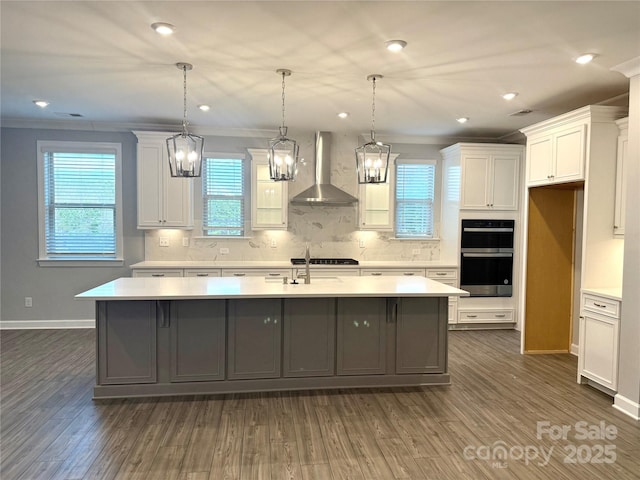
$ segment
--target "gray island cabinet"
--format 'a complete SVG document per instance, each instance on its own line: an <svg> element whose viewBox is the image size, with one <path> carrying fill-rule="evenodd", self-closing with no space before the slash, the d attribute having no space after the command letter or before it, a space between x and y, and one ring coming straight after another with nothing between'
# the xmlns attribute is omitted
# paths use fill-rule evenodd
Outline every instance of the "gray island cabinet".
<svg viewBox="0 0 640 480"><path fill-rule="evenodd" d="M162 279L122 278L80 294L76 297L96 301L96 382L94 398L107 398L329 388L411 386L450 383L447 365L447 322L448 296L466 295L464 291L421 277L372 277L355 283L345 278L338 277L309 285L288 285L261 278L168 278Z"/></svg>

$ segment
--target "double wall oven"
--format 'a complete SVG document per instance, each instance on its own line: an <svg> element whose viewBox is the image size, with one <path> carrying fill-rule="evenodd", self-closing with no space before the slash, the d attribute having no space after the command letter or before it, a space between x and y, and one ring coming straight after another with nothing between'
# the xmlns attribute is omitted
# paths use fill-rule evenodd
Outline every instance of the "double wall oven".
<svg viewBox="0 0 640 480"><path fill-rule="evenodd" d="M514 241L514 220L491 220L463 219L461 229L460 288L469 291L470 296L499 297L504 296L508 297L512 296L513 255Z"/></svg>

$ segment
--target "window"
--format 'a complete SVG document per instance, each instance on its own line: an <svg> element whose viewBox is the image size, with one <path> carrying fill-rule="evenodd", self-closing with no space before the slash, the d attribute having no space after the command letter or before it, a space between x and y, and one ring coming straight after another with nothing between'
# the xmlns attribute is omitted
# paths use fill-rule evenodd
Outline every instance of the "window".
<svg viewBox="0 0 640 480"><path fill-rule="evenodd" d="M244 236L245 228L245 178L244 174L245 166L245 158L214 158L208 157L204 159L202 179L203 195L203 235L208 236Z"/></svg>
<svg viewBox="0 0 640 480"><path fill-rule="evenodd" d="M397 238L429 238L433 237L434 214L433 210L434 196L435 172L436 165L434 161L424 161L396 160L395 229Z"/></svg>
<svg viewBox="0 0 640 480"><path fill-rule="evenodd" d="M47 262L73 261L113 261L122 262L121 144L73 142L38 142L38 157L40 265L46 266Z"/></svg>

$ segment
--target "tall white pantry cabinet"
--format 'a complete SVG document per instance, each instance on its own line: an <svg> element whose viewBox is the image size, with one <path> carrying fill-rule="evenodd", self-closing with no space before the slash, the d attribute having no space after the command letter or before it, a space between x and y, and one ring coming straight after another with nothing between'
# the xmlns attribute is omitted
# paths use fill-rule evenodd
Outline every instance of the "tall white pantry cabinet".
<svg viewBox="0 0 640 480"><path fill-rule="evenodd" d="M184 178L171 178L166 142L167 138L176 134L172 132L159 132L133 131L138 139L137 150L137 183L138 229L174 228L187 229L193 228L193 180Z"/></svg>

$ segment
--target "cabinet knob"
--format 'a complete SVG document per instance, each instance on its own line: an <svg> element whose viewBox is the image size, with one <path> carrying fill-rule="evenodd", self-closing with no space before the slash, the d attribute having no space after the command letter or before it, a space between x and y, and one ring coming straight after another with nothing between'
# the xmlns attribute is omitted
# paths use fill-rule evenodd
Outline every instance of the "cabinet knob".
<svg viewBox="0 0 640 480"><path fill-rule="evenodd" d="M207 273L197 273L197 277L208 277L209 274Z"/></svg>
<svg viewBox="0 0 640 480"><path fill-rule="evenodd" d="M495 318L504 318L505 316L505 314L495 314Z"/></svg>
<svg viewBox="0 0 640 480"><path fill-rule="evenodd" d="M436 272L436 275L441 276L445 276L446 274L446 272Z"/></svg>
<svg viewBox="0 0 640 480"><path fill-rule="evenodd" d="M408 276L413 276L414 274L414 272L404 272L403 275Z"/></svg>
<svg viewBox="0 0 640 480"><path fill-rule="evenodd" d="M380 272L372 272L371 275L374 276L380 276L383 274Z"/></svg>
<svg viewBox="0 0 640 480"><path fill-rule="evenodd" d="M594 302L594 305L597 307L602 308L606 308L606 305L602 304L601 304Z"/></svg>
<svg viewBox="0 0 640 480"><path fill-rule="evenodd" d="M245 275L245 273L233 273L233 276L240 277L246 276Z"/></svg>
<svg viewBox="0 0 640 480"><path fill-rule="evenodd" d="M161 273L155 273L150 276L154 277L164 277L165 275Z"/></svg>

